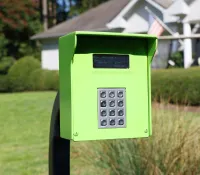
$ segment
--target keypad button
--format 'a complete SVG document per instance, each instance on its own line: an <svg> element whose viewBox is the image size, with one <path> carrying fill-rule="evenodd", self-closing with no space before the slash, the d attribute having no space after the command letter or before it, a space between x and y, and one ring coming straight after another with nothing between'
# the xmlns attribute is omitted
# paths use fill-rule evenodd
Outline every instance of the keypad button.
<svg viewBox="0 0 200 175"><path fill-rule="evenodd" d="M124 111L121 109L122 110L118 110L118 116L123 116L124 115Z"/></svg>
<svg viewBox="0 0 200 175"><path fill-rule="evenodd" d="M124 105L123 101L121 99L119 102L118 100L118 105L119 107L123 107Z"/></svg>
<svg viewBox="0 0 200 175"><path fill-rule="evenodd" d="M106 101L101 101L101 107L106 107Z"/></svg>
<svg viewBox="0 0 200 175"><path fill-rule="evenodd" d="M118 124L119 125L124 125L124 120L123 119L119 119Z"/></svg>
<svg viewBox="0 0 200 175"><path fill-rule="evenodd" d="M109 91L109 96L110 98L114 98L115 96L115 92L111 91L110 93Z"/></svg>
<svg viewBox="0 0 200 175"><path fill-rule="evenodd" d="M113 126L115 125L115 120L113 119L110 120L110 125Z"/></svg>
<svg viewBox="0 0 200 175"><path fill-rule="evenodd" d="M101 110L101 116L106 116L107 114L106 110Z"/></svg>
<svg viewBox="0 0 200 175"><path fill-rule="evenodd" d="M109 115L111 116L115 116L115 110L110 110Z"/></svg>
<svg viewBox="0 0 200 175"><path fill-rule="evenodd" d="M106 126L107 124L107 120L102 120L101 122L101 126Z"/></svg>
<svg viewBox="0 0 200 175"><path fill-rule="evenodd" d="M101 98L106 98L106 92L104 91L100 93Z"/></svg>
<svg viewBox="0 0 200 175"><path fill-rule="evenodd" d="M118 96L119 98L123 98L123 92L122 91L118 91Z"/></svg>
<svg viewBox="0 0 200 175"><path fill-rule="evenodd" d="M110 101L109 104L110 107L115 107L115 101L113 100L114 101Z"/></svg>

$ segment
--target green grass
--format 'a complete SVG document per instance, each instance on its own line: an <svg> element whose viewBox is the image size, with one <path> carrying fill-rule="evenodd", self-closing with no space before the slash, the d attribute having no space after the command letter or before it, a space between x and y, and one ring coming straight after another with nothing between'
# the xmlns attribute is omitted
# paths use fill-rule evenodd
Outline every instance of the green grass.
<svg viewBox="0 0 200 175"><path fill-rule="evenodd" d="M0 138L0 174L5 175L24 175L43 174L47 174L47 169L48 151L49 121L55 93L43 92L41 93L26 93L4 94L0 94L0 127L1 131Z"/></svg>
<svg viewBox="0 0 200 175"><path fill-rule="evenodd" d="M193 170L192 165L198 165L200 158L200 135L199 131L200 121L200 113L182 112L177 108L177 110L169 111L157 106L153 111L153 135L150 139L126 140L119 141L85 142L72 144L71 164L72 170L72 175L93 175L122 174L123 171L127 175L140 173L142 168L147 170L155 168L154 174L161 174L161 172L165 174L187 172L183 169ZM54 92L33 92L29 93L0 94L0 175L48 175L48 142L51 111L56 93ZM117 155L117 146L112 143L124 146L124 150L123 154ZM147 159L151 166L144 163L142 159ZM140 159L134 158L132 155L138 153ZM108 153L106 148L111 148L113 154ZM178 154L182 155L180 159L173 159ZM181 139L185 141L182 149L182 144ZM126 171L124 170L132 168L132 171ZM175 161L173 165L169 163ZM124 160L122 163L119 159ZM181 166L183 168L175 168ZM126 158L130 160L128 162Z"/></svg>
<svg viewBox="0 0 200 175"><path fill-rule="evenodd" d="M48 149L49 129L51 112L56 92L38 92L36 93L32 92L30 93L0 94L0 130L1 128L0 137L0 175L48 175ZM72 152L72 174L79 174L79 173L87 175L94 168L90 165L86 166L78 159L79 155L76 150L76 148L81 146L73 143ZM87 143L88 148L91 143ZM92 172L89 174L93 174Z"/></svg>

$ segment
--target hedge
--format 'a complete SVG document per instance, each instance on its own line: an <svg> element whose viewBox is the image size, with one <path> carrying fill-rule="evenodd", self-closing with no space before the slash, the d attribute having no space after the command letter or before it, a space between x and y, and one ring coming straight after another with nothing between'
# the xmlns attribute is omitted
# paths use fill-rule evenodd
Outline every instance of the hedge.
<svg viewBox="0 0 200 175"><path fill-rule="evenodd" d="M197 106L195 105L200 105L200 68L198 67L192 67L194 68L187 69L183 69L179 68L175 69L157 70L153 70L152 73L152 100L158 101L158 102L162 101L166 101L172 103L180 104L185 105L192 105Z"/></svg>
<svg viewBox="0 0 200 175"><path fill-rule="evenodd" d="M156 70L152 70L152 78L151 82L152 90L152 100L160 102L161 101L165 101L171 103L186 105L200 105L200 67L193 67L195 68L186 69L178 68L174 69ZM32 71L27 71L21 70L21 72L25 72L26 75L19 74L19 68L14 71L13 72L14 68L12 68L12 74L16 75L11 78L15 78L10 86L10 76L0 76L0 92L7 92L11 91L13 92L21 90L30 91L36 91L53 90L57 91L59 86L59 76L58 71L47 70L43 70L37 67L37 62ZM25 76L25 80L21 78ZM19 66L20 67L23 69L23 67ZM16 82L19 81L21 82Z"/></svg>
<svg viewBox="0 0 200 175"><path fill-rule="evenodd" d="M0 92L9 92L10 91L9 86L9 84L8 79L6 75L0 75Z"/></svg>
<svg viewBox="0 0 200 175"><path fill-rule="evenodd" d="M32 72L41 67L39 61L32 57L25 57L23 58L22 58L18 61L15 62L13 66L9 69L8 73L8 77L9 85L10 89L14 92L23 91L27 91L31 89L31 86L29 82L29 77Z"/></svg>
<svg viewBox="0 0 200 175"><path fill-rule="evenodd" d="M59 80L59 76L58 71L49 70L37 69L31 73L30 78L29 80L31 85L31 89L29 89L35 91L52 90L58 90Z"/></svg>
<svg viewBox="0 0 200 175"><path fill-rule="evenodd" d="M17 83L14 82L19 80L19 78L18 78L11 83L10 82L10 77L7 75L0 75L0 92L15 92L22 91L26 86L26 90L23 91L43 91L53 90L57 91L59 88L59 76L58 71L47 70L39 69L34 70L36 71L32 71L32 72L24 82L24 84L21 83L24 81L19 82L19 84L17 84L17 87L12 86Z"/></svg>

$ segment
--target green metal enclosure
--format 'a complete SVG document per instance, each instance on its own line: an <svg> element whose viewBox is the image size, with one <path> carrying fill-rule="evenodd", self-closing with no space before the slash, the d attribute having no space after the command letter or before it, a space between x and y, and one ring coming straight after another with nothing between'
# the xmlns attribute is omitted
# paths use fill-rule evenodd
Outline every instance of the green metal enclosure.
<svg viewBox="0 0 200 175"><path fill-rule="evenodd" d="M126 34L118 33L96 32L75 32L64 36L59 39L59 66L60 88L60 134L62 138L77 141L111 139L134 138L148 137L152 134L151 113L151 62L157 47L157 40L156 36L141 34ZM102 102L99 96L100 91L104 91L108 95L112 90L115 91L116 88L116 97L121 88L124 94L124 108L123 107L125 117L122 122L123 127L115 127L115 122L119 122L120 118L111 121L110 117L104 121L114 125L110 127L101 127L99 115L103 110L99 106ZM116 105L120 103L120 99L116 99ZM112 101L107 98L107 104ZM105 109L108 113L113 111ZM116 108L116 113L120 111Z"/></svg>

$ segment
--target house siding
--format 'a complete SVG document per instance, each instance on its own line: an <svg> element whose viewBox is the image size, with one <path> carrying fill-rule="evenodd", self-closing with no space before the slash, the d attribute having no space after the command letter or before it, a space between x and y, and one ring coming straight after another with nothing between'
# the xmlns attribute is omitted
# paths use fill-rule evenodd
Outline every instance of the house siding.
<svg viewBox="0 0 200 175"><path fill-rule="evenodd" d="M149 14L145 9L145 7L147 7L152 11L161 19L163 19L163 16L161 12L157 9L148 3L143 1L139 1L128 11L126 15L124 15L124 19L127 21L127 25L124 31L125 32L132 33L130 32L137 33L147 33L147 32L149 29Z"/></svg>
<svg viewBox="0 0 200 175"><path fill-rule="evenodd" d="M55 41L55 43L43 43L42 53L42 57L41 62L43 70L44 69L54 70L58 70L59 68L59 56L58 45Z"/></svg>
<svg viewBox="0 0 200 175"><path fill-rule="evenodd" d="M59 70L59 55L58 44L56 43L45 43L43 44L42 53L42 60L41 58L42 69L55 70ZM168 57L170 46L170 41L163 40L159 40L158 45L158 53L154 58L152 64L152 68L165 68L167 65Z"/></svg>
<svg viewBox="0 0 200 175"><path fill-rule="evenodd" d="M167 13L166 10L164 14L162 9L156 7L151 3L143 1L135 1L136 2L132 7L128 8L126 13L124 12L119 19L117 18L110 22L111 26L121 26L117 23L122 23L124 26L124 28L111 28L108 30L113 32L132 33L147 33L149 28L150 20L148 12L145 9L145 5L155 14L162 20L163 20L168 27L175 33L176 32L182 33L182 23L179 24L175 22L177 17L173 17ZM59 61L58 44L57 42L58 38L51 40L43 37L42 59L41 57L42 63L42 69L57 70L59 69ZM168 62L169 52L176 52L180 48L180 44L178 40L173 40L171 49L170 46L170 40L158 40L158 54L154 58L152 64L152 68L166 68ZM65 26L52 29L57 31L58 28L61 28L63 32L67 33L72 30L74 31L74 26L82 30L83 23L79 23L80 21L71 23L67 23L64 25L70 26L68 31ZM192 47L193 53L195 53L196 58L200 57L200 41L197 42L198 39L193 39ZM88 29L92 28L88 26L90 26L91 22L85 26ZM166 30L162 35L170 35ZM105 26L110 19L108 21L107 18L104 22ZM87 19L88 20L86 15L83 19ZM112 18L117 14L113 14ZM95 21L95 24L99 22ZM123 5L125 6L128 2ZM81 26L76 26L79 24Z"/></svg>
<svg viewBox="0 0 200 175"><path fill-rule="evenodd" d="M155 53L155 55L152 62L152 68L158 69L159 68L166 68L168 64L168 60L170 48L170 41L168 40L159 40L158 45L158 51L156 55Z"/></svg>

